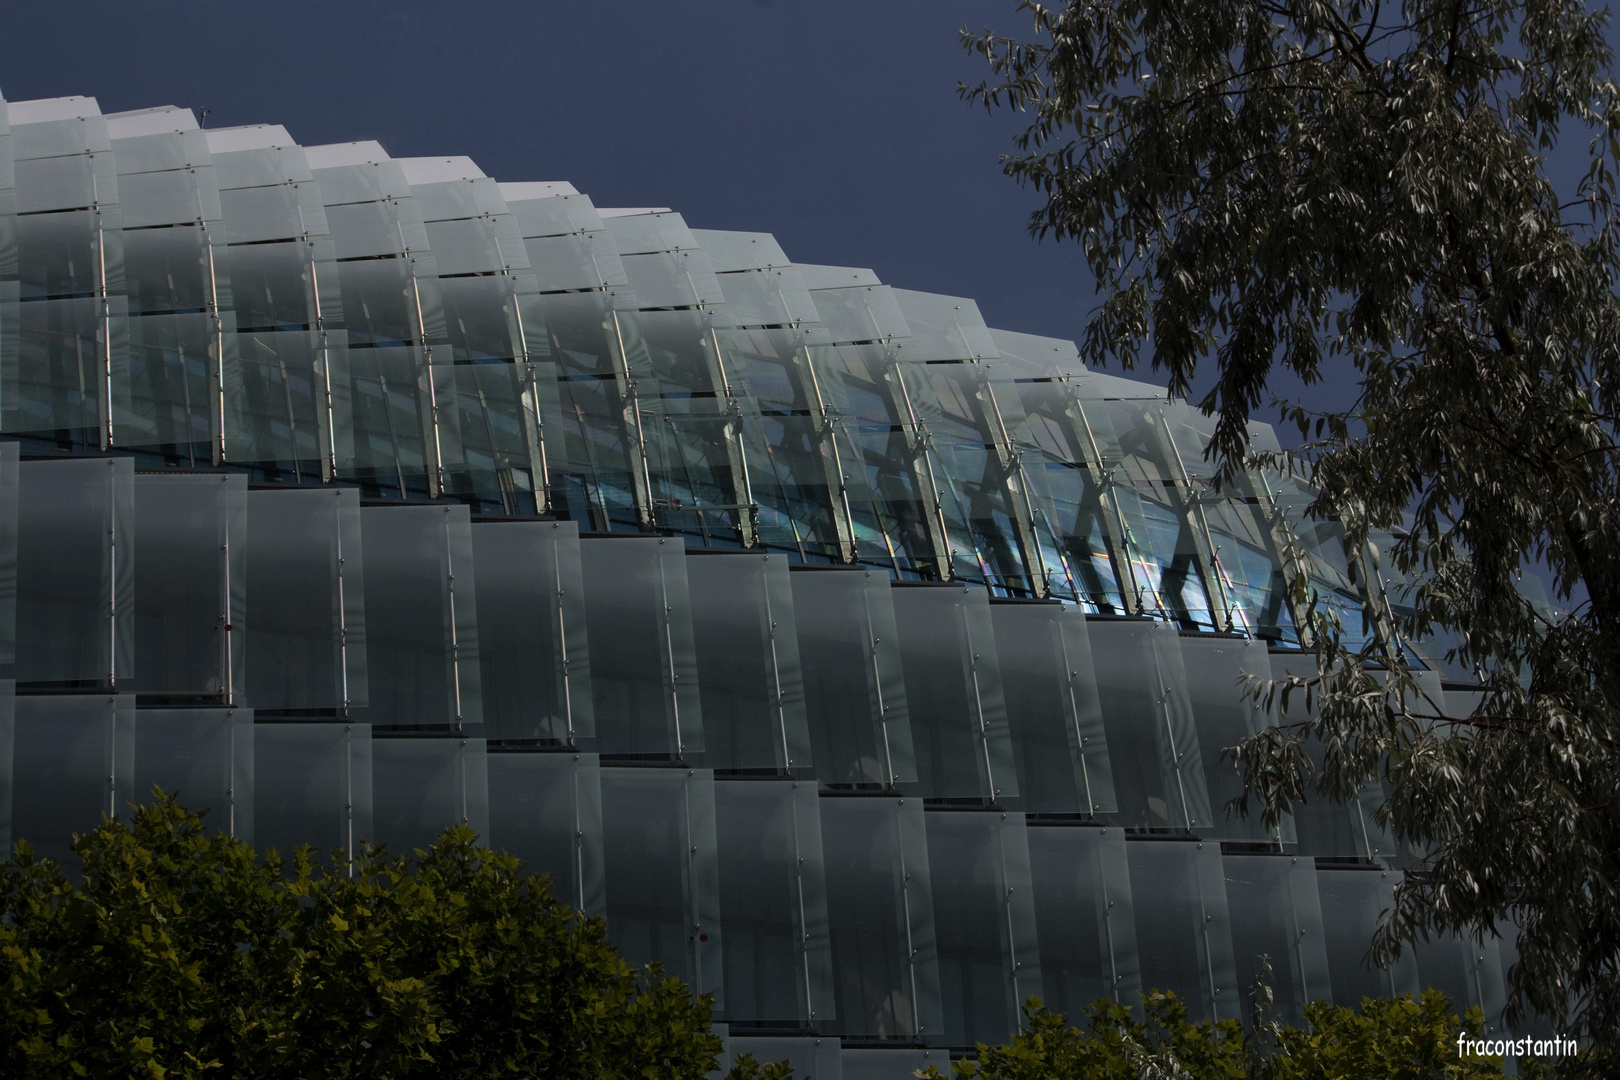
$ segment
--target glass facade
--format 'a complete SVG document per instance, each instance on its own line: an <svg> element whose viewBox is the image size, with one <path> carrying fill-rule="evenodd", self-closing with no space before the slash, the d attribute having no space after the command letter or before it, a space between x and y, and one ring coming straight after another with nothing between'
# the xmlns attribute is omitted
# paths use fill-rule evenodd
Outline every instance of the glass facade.
<svg viewBox="0 0 1620 1080"><path fill-rule="evenodd" d="M71 865L70 837L161 787L262 848L420 847L460 822L549 875L556 895L594 915L634 963L659 962L714 999L732 1052L794 1061L816 1076L901 1076L978 1041L1005 1041L1032 994L1073 1015L1091 1001L1173 989L1199 1018L1241 1018L1261 954L1269 958L1280 1010L1438 985L1499 1023L1508 946L1438 941L1382 971L1362 962L1400 872L1401 852L1373 823L1374 789L1347 806L1307 804L1276 833L1225 812L1241 781L1222 751L1271 720L1246 692L1247 681L1308 669L1279 554L1297 536L1321 604L1354 605L1352 560L1333 524L1308 521L1300 483L1258 470L1219 490L1204 457L1210 423L1161 389L1085 369L1072 343L988 327L973 300L899 290L865 269L794 263L770 234L695 230L674 210L602 208L566 182L496 182L465 157L394 159L376 142L304 147L275 124L204 131L184 108L104 115L88 97L0 104L0 829ZM1425 670L1432 693L1467 698L1460 674Z"/></svg>

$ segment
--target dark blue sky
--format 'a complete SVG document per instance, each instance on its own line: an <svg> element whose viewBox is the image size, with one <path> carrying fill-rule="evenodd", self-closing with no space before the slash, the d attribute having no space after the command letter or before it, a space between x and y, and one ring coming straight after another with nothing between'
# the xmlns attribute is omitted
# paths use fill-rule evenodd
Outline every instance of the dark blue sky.
<svg viewBox="0 0 1620 1080"><path fill-rule="evenodd" d="M975 297L992 325L1070 338L1078 336L1091 301L1090 280L1076 249L1029 240L1023 225L1036 200L1001 175L997 159L1015 126L959 102L957 80L979 78L979 69L956 41L963 22L1022 31L1011 4L938 0L777 2L400 2L112 3L65 0L16 6L0 44L0 87L9 100L80 93L96 96L105 112L167 103L210 108L210 127L274 120L306 144L376 137L395 156L465 153L500 180L570 180L604 206L674 206L696 227L771 231L798 261L869 266L896 286Z"/></svg>

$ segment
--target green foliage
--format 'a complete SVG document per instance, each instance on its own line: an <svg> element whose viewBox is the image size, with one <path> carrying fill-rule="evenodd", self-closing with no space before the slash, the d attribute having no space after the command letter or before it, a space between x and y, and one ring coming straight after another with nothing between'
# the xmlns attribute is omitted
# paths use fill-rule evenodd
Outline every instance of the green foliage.
<svg viewBox="0 0 1620 1080"><path fill-rule="evenodd" d="M709 1033L710 1001L692 998L680 980L630 969L607 941L601 919L586 919L550 897L544 879L525 873L515 858L478 846L470 830L455 826L413 861L374 849L318 867L303 849L287 865L219 832L208 836L200 819L164 797L136 811L131 825L110 821L74 843L85 873L77 886L19 842L15 859L0 866L0 1074L13 1077L114 1076L185 1077L701 1077L713 1067L720 1042Z"/></svg>
<svg viewBox="0 0 1620 1080"><path fill-rule="evenodd" d="M744 1053L737 1058L726 1074L726 1080L793 1080L794 1072L787 1059L774 1063L761 1063L755 1060L751 1054Z"/></svg>
<svg viewBox="0 0 1620 1080"><path fill-rule="evenodd" d="M1500 1061L1460 1059L1457 1048L1458 1032L1479 1033L1482 1018L1475 1009L1459 1021L1442 993L1430 990L1421 999L1369 1000L1358 1010L1319 1003L1306 1007L1307 1028L1272 1027L1276 1042L1264 1048L1235 1021L1189 1023L1184 1005L1171 993L1145 997L1146 1022L1135 1019L1127 1009L1105 998L1087 1008L1083 1031L1033 998L1025 1005L1023 1029L1009 1046L978 1048L978 1061L959 1061L952 1068L957 1076L994 1080L1357 1080L1374 1077L1391 1080L1480 1080L1504 1075ZM943 1080L943 1075L931 1067L923 1076Z"/></svg>
<svg viewBox="0 0 1620 1080"><path fill-rule="evenodd" d="M1079 243L1103 294L1081 346L1088 361L1151 359L1178 393L1208 386L1199 404L1217 418L1212 453L1229 485L1258 463L1297 471L1311 486L1320 535L1342 537L1343 553L1290 550L1290 602L1301 637L1316 649L1317 673L1262 692L1307 702L1235 749L1252 800L1272 824L1302 800L1384 793L1376 815L1416 858L1375 945L1380 961L1434 931L1489 938L1507 921L1519 928L1512 1001L1558 1019L1571 1004L1598 1045L1620 1047L1620 306L1620 221L1614 213L1620 118L1606 14L1581 0L1077 0L1052 8L1026 1L1033 38L964 35L992 73L968 98L1029 117L1005 171L1046 196L1031 229ZM1250 456L1248 418L1290 378L1311 382L1335 371L1360 392L1345 408L1318 413L1281 401L1310 442L1299 456ZM1409 645L1425 642L1480 693L1435 699L1412 677ZM1568 612L1533 601L1520 583L1527 566L1544 566ZM1577 177L1562 190L1548 177L1553 156Z"/></svg>
<svg viewBox="0 0 1620 1080"><path fill-rule="evenodd" d="M1305 1006L1305 1029L1282 1028L1274 1053L1264 1062L1266 1080L1335 1080L1342 1077L1385 1077L1391 1080L1422 1080L1433 1076L1469 1080L1504 1076L1500 1060L1459 1057L1457 1038L1460 1032L1478 1038L1483 1025L1479 1009L1470 1009L1459 1024L1443 993L1430 989L1419 998L1366 999L1358 1010L1318 1002Z"/></svg>
<svg viewBox="0 0 1620 1080"><path fill-rule="evenodd" d="M1011 1044L1001 1047L978 1046L978 1061L962 1060L952 1066L956 1076L1001 1080L1138 1080L1143 1077L1190 1077L1199 1080L1243 1080L1251 1057L1250 1043L1237 1021L1188 1023L1185 1006L1174 994L1144 995L1146 1021L1139 1021L1124 1007L1104 997L1086 1009L1086 1031L1070 1025L1064 1016L1048 1009L1035 997L1025 1004L1023 1028ZM943 1075L931 1066L923 1075L941 1080Z"/></svg>

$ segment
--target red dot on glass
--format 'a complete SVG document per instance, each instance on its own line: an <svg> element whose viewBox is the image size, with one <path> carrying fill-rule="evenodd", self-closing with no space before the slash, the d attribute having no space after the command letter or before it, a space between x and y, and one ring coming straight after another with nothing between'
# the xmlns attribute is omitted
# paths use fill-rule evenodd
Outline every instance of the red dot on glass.
<svg viewBox="0 0 1620 1080"><path fill-rule="evenodd" d="M707 942L708 938L708 934L700 934L699 938L700 942Z"/></svg>

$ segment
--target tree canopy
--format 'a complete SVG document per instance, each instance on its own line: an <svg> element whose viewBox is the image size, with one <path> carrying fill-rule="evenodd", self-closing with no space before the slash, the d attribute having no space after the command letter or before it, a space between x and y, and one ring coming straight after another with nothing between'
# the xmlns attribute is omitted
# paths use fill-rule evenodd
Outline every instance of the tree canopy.
<svg viewBox="0 0 1620 1080"><path fill-rule="evenodd" d="M245 842L205 830L200 819L166 798L75 840L83 864L82 884L68 881L53 862L37 860L24 842L0 873L0 1073L17 1078L78 1076L221 1077L702 1077L713 1068L722 1043L710 1033L710 1002L654 969L635 972L607 942L604 925L551 898L544 878L526 873L516 858L481 847L468 829L456 826L412 860L372 848L317 865L309 851L261 860Z"/></svg>
<svg viewBox="0 0 1620 1080"><path fill-rule="evenodd" d="M1150 360L1177 394L1208 385L1198 404L1217 418L1211 451L1227 481L1248 463L1301 471L1316 492L1311 514L1338 522L1356 588L1342 603L1292 565L1292 597L1316 650L1317 675L1273 684L1271 692L1308 695L1310 707L1236 748L1251 795L1271 823L1303 799L1382 791L1378 817L1414 855L1376 948L1381 957L1435 930L1493 936L1504 922L1517 923L1519 959L1508 976L1515 1001L1556 1017L1572 1006L1592 1036L1614 1046L1620 1027L1620 502L1615 434L1620 351L1614 175L1620 131L1606 13L1577 0L1077 0L1059 8L1022 2L1034 25L1029 39L964 32L964 43L989 63L990 77L962 93L988 108L1018 110L1028 118L1004 171L1045 196L1031 230L1079 243L1102 294L1080 345L1089 362ZM1343 370L1360 390L1342 409L1314 413L1285 398L1279 404L1309 442L1296 456L1255 461L1247 425L1287 371L1308 383ZM1434 698L1414 678L1411 642L1445 641L1446 664L1481 689ZM1540 567L1564 611L1534 601L1522 575ZM1547 160L1577 163L1562 191Z"/></svg>
<svg viewBox="0 0 1620 1080"><path fill-rule="evenodd" d="M1126 1007L1105 998L1088 1007L1075 1025L1034 998L1026 1004L1021 1032L1005 1047L978 1046L977 1060L961 1060L952 1067L956 1077L990 1080L1329 1080L1351 1077L1377 1077L1397 1080L1442 1077L1452 1080L1488 1080L1505 1076L1501 1059L1458 1055L1458 1034L1478 1038L1484 1020L1477 1008L1457 1017L1443 993L1430 989L1419 998L1367 999L1358 1009L1319 1002L1306 1006L1304 1028L1261 1022L1265 1035L1247 1031L1238 1020L1189 1022L1185 1004L1173 994L1153 993L1143 999L1145 1019L1137 1019ZM945 1080L941 1071L932 1066L922 1074L928 1080ZM1531 1062L1529 1075L1547 1075L1537 1063Z"/></svg>

